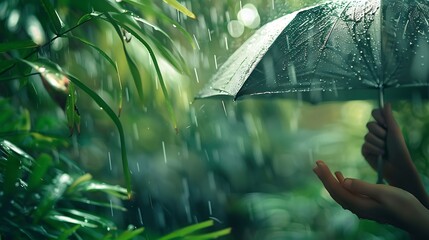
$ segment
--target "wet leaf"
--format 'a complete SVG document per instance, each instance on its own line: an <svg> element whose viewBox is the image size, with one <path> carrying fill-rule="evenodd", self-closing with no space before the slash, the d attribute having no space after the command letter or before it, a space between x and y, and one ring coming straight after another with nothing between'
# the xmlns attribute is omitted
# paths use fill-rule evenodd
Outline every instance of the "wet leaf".
<svg viewBox="0 0 429 240"><path fill-rule="evenodd" d="M58 214L53 214L55 215L50 215L49 214L48 219L61 222L69 223L73 224L77 224L83 227L95 228L99 227L98 226L92 223L87 222L83 220L76 219L71 217Z"/></svg>
<svg viewBox="0 0 429 240"><path fill-rule="evenodd" d="M120 27L118 25L108 14L108 19L116 31L122 43L124 53L126 57L127 63L134 81L140 100L144 101L143 100L143 86L142 81L139 70L136 64L128 52L127 47L126 49L126 44L123 38L123 34Z"/></svg>
<svg viewBox="0 0 429 240"><path fill-rule="evenodd" d="M87 199L77 198L71 198L70 200L86 204L93 206L98 206L100 207L116 209L122 211L127 211L127 209L121 206L113 204L102 202L95 201Z"/></svg>
<svg viewBox="0 0 429 240"><path fill-rule="evenodd" d="M79 113L76 105L77 99L76 92L73 83L70 83L68 86L69 92L66 103L65 111L66 113L68 125L70 131L70 135L72 135L74 131L75 125L78 133L80 133L80 115Z"/></svg>
<svg viewBox="0 0 429 240"><path fill-rule="evenodd" d="M123 90L119 72L118 68L117 63L110 58L108 54L94 44L82 38L75 36L69 36L69 38L78 40L79 41L88 46L89 46L94 49L104 58L108 61L115 70L116 73L118 78L119 86L119 90L118 88L119 94L119 103L118 110L119 108L118 115L119 117L122 108L123 102L123 93L122 95Z"/></svg>
<svg viewBox="0 0 429 240"><path fill-rule="evenodd" d="M179 23L173 20L154 4L149 2L148 3L144 3L138 2L134 0L125 0L123 1L133 5L138 8L142 12L144 16L148 16L152 15L157 17L156 18L162 21L167 24L169 24L173 26L179 30L183 35L187 41L192 47L194 50L196 47L195 43L192 37L186 29L182 27Z"/></svg>
<svg viewBox="0 0 429 240"><path fill-rule="evenodd" d="M116 126L118 130L120 139L123 171L125 179L126 188L127 188L128 197L131 198L131 179L127 156L125 140L125 136L122 125L118 117L110 107L99 95L89 88L84 84L77 78L71 74L67 74L68 78L77 86L90 96L103 110L112 120Z"/></svg>
<svg viewBox="0 0 429 240"><path fill-rule="evenodd" d="M47 213L51 211L55 206L57 202L61 199L64 193L73 180L68 174L63 173L56 176L52 183L46 187L45 192L45 196L42 200L37 207L37 210L32 214L36 222L40 221L41 219L45 217ZM70 222L78 224L80 223L74 222ZM57 216L60 217L62 216Z"/></svg>
<svg viewBox="0 0 429 240"><path fill-rule="evenodd" d="M73 193L76 187L81 184L85 182L87 182L91 180L92 179L92 175L88 173L81 176L74 180L74 181L67 190L67 193Z"/></svg>
<svg viewBox="0 0 429 240"><path fill-rule="evenodd" d="M38 187L42 184L44 176L49 168L52 166L53 161L51 157L52 156L50 156L46 154L41 154L35 161L35 163L28 181L28 188L30 189L34 189Z"/></svg>
<svg viewBox="0 0 429 240"><path fill-rule="evenodd" d="M180 3L175 0L164 0L164 2L165 2L171 6L175 8L179 11L186 15L187 16L194 19L196 18L195 14L193 13L184 6L180 4Z"/></svg>
<svg viewBox="0 0 429 240"><path fill-rule="evenodd" d="M62 27L63 29L64 24L57 12L49 0L41 0L42 4L43 7L46 12L53 27L53 29L56 34L60 34Z"/></svg>
<svg viewBox="0 0 429 240"><path fill-rule="evenodd" d="M6 52L13 50L20 49L35 48L39 46L31 40L26 40L24 41L13 41L2 43L0 43L0 53L5 52ZM7 62L7 61L15 63L17 61L15 60L3 60ZM4 64L2 59L2 63L0 66ZM2 68L3 67L0 67L0 71Z"/></svg>
<svg viewBox="0 0 429 240"><path fill-rule="evenodd" d="M75 219L79 219L84 221L90 223L103 227L108 227L112 229L116 228L115 227L114 223L111 221L96 215L81 211L73 209L55 209L59 212Z"/></svg>
<svg viewBox="0 0 429 240"><path fill-rule="evenodd" d="M172 103L169 96L159 65L154 51L148 42L147 43L139 33L139 28L137 24L136 26L136 23L132 21L126 21L126 17L125 21L115 21L119 24L126 30L130 33L142 43L148 51L151 58L154 64L154 67L165 98L166 98L166 104L167 108L170 118L173 122L174 128L177 133L177 123L175 115L173 110ZM123 19L125 18L120 17L125 15L116 15L115 16L120 18L118 19ZM110 22L114 21L110 15L109 16L109 20ZM111 25L116 26L116 23ZM127 23L131 23L132 24L127 24Z"/></svg>

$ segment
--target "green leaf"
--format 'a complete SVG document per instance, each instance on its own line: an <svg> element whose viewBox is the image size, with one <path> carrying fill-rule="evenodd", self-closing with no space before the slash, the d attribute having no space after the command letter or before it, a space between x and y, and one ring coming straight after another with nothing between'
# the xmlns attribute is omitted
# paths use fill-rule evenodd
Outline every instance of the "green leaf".
<svg viewBox="0 0 429 240"><path fill-rule="evenodd" d="M54 31L56 34L60 34L62 27L63 29L64 24L58 14L49 0L41 0L43 7L46 12L53 27Z"/></svg>
<svg viewBox="0 0 429 240"><path fill-rule="evenodd" d="M164 0L164 2L165 2L171 6L175 8L179 11L191 18L195 19L197 17L192 12L175 0Z"/></svg>
<svg viewBox="0 0 429 240"><path fill-rule="evenodd" d="M101 49L92 43L82 38L75 36L67 36L71 39L75 39L78 40L84 44L94 49L104 58L110 63L115 70L116 73L118 78L119 84L119 107L118 116L120 116L121 108L122 110L123 100L123 93L122 95L123 90L119 72L118 67L116 62L111 59L107 53L106 53Z"/></svg>
<svg viewBox="0 0 429 240"><path fill-rule="evenodd" d="M83 220L76 219L71 217L57 214L53 214L55 215L50 215L47 217L48 219L56 221L69 223L74 224L78 224L83 227L95 228L99 227L98 226L92 223L87 222Z"/></svg>
<svg viewBox="0 0 429 240"><path fill-rule="evenodd" d="M123 48L129 68L133 77L139 97L143 102L143 86L142 81L138 67L132 59L127 50L126 45L123 38L123 34L120 28L113 19L110 15L107 15L109 21L112 25L116 31L122 43Z"/></svg>
<svg viewBox="0 0 429 240"><path fill-rule="evenodd" d="M94 10L100 12L114 12L119 13L123 11L123 9L117 2L109 0L90 0L90 5L93 9Z"/></svg>
<svg viewBox="0 0 429 240"><path fill-rule="evenodd" d="M217 231L205 234L198 235L192 236L188 236L183 239L190 240L201 240L212 239L216 239L223 236L230 234L231 230L231 228L227 228L225 229L224 229Z"/></svg>
<svg viewBox="0 0 429 240"><path fill-rule="evenodd" d="M107 227L111 229L112 229L116 228L113 222L111 221L95 215L81 211L73 209L57 209L58 212L65 214L68 216L76 219L81 218L86 222L90 222L96 225L103 227Z"/></svg>
<svg viewBox="0 0 429 240"><path fill-rule="evenodd" d="M89 95L107 114L112 120L116 126L118 130L120 139L123 171L125 179L126 189L127 187L128 198L131 198L131 179L127 156L125 140L125 136L122 125L118 117L105 101L96 93L84 84L77 78L71 74L67 74L70 80L77 86Z"/></svg>
<svg viewBox="0 0 429 240"><path fill-rule="evenodd" d="M127 240L132 239L137 236L144 232L145 229L143 227L133 230L129 230L125 231L120 235L115 239L117 240Z"/></svg>
<svg viewBox="0 0 429 240"><path fill-rule="evenodd" d="M75 125L77 127L77 131L80 132L80 116L76 106L77 98L75 89L73 83L69 83L68 87L69 93L67 97L66 106L65 113L66 111L67 120L69 129L71 134L73 134L74 129Z"/></svg>
<svg viewBox="0 0 429 240"><path fill-rule="evenodd" d="M126 18L121 18L121 21L115 21L119 24L126 30L139 40L145 47L147 49L152 60L153 61L157 76L161 86L164 96L166 99L166 103L168 112L172 121L173 121L174 128L177 133L177 123L170 98L166 87L163 78L159 65L154 52L151 46L140 36L139 32L139 28L137 24L132 24L132 20L130 24L125 24L125 22L130 23ZM118 28L117 25L112 23L112 24L118 32ZM108 15L110 22L114 21L110 15ZM117 16L125 16L123 15L114 15Z"/></svg>
<svg viewBox="0 0 429 240"><path fill-rule="evenodd" d="M214 223L213 220L210 220L206 221L196 224L177 230L171 233L160 238L159 240L168 240L177 238L181 238L199 230L207 228L211 226L213 226Z"/></svg>
<svg viewBox="0 0 429 240"><path fill-rule="evenodd" d="M126 199L127 197L127 190L123 188L120 186L106 184L102 183L99 183L92 181L85 184L80 184L79 189L86 192L95 191L104 192L122 199Z"/></svg>
<svg viewBox="0 0 429 240"><path fill-rule="evenodd" d="M41 154L36 160L31 174L28 181L28 188L30 189L34 189L41 185L43 178L47 171L52 165L53 161L51 157L49 155L45 154Z"/></svg>
<svg viewBox="0 0 429 240"><path fill-rule="evenodd" d="M4 172L4 181L3 185L5 194L8 195L12 194L16 188L16 184L18 180L18 179L21 175L22 171L21 164L19 158L14 155L9 155L11 156L7 157L7 161L6 166Z"/></svg>
<svg viewBox="0 0 429 240"><path fill-rule="evenodd" d="M188 42L192 47L194 50L196 47L195 43L192 37L186 29L182 27L179 23L173 20L168 16L157 6L151 2L144 3L136 1L137 0L124 0L124 2L128 3L136 7L141 11L144 16L150 16L152 15L163 22L173 26L180 31Z"/></svg>
<svg viewBox="0 0 429 240"><path fill-rule="evenodd" d="M33 214L34 218L36 222L40 221L43 217L44 219L49 212L49 211L53 209L58 201L62 198L64 193L72 181L72 178L67 174L63 173L56 176L51 185L47 186L45 190L45 196L42 200L37 207L37 210ZM77 224L79 223L73 222Z"/></svg>
<svg viewBox="0 0 429 240"><path fill-rule="evenodd" d="M127 209L121 206L113 204L102 202L95 201L87 199L77 198L70 198L70 200L86 204L93 206L97 206L107 208L111 208L116 209L122 211L127 211Z"/></svg>
<svg viewBox="0 0 429 240"><path fill-rule="evenodd" d="M59 66L47 60L41 63L40 61L30 62L21 58L20 62L21 61L32 67L42 75L53 78L58 77L67 77L74 84L81 89L91 97L103 110L112 120L116 126L118 130L120 139L123 170L128 196L131 199L131 179L127 156L125 140L125 136L122 125L118 117L106 102L96 93L79 80L78 78L70 74L63 73L59 67Z"/></svg>
<svg viewBox="0 0 429 240"><path fill-rule="evenodd" d="M7 52L13 50L21 49L34 48L38 47L38 45L31 40L25 40L23 41L13 41L2 43L0 43L0 53L5 52ZM4 61L8 62L7 61L11 62L16 63L16 60L2 60L2 62ZM2 64L3 66L3 63Z"/></svg>
<svg viewBox="0 0 429 240"><path fill-rule="evenodd" d="M92 179L92 175L88 173L86 174L85 174L74 180L74 181L69 187L67 190L67 193L72 193L77 186L83 183L91 180Z"/></svg>

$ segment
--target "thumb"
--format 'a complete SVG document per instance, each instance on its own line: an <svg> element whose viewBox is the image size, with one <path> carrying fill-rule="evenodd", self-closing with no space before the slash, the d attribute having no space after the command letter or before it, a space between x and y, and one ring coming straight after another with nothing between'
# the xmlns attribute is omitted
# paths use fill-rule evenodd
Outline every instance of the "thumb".
<svg viewBox="0 0 429 240"><path fill-rule="evenodd" d="M348 178L344 180L343 185L347 190L356 194L364 195L370 197L374 199L378 199L380 191L379 186L380 188L380 186L376 184L372 184L356 179L352 179Z"/></svg>

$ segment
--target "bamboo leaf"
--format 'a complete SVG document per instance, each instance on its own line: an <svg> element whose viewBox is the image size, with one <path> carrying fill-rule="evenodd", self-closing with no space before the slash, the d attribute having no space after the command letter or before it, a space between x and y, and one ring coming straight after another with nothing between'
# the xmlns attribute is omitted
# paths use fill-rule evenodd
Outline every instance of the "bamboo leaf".
<svg viewBox="0 0 429 240"><path fill-rule="evenodd" d="M124 2L128 3L138 8L143 14L144 15L152 15L156 16L156 18L161 20L169 25L173 26L180 31L188 42L192 47L194 50L196 47L195 43L192 37L187 30L180 25L180 24L173 20L168 16L161 10L160 11L159 7L150 2L145 3L139 2L135 0L124 0Z"/></svg>
<svg viewBox="0 0 429 240"><path fill-rule="evenodd" d="M0 53L5 52L7 52L13 50L26 49L31 48L35 48L39 46L31 40L26 40L24 41L13 41L2 43L0 43ZM10 62L16 63L16 60L4 60L7 61L12 61Z"/></svg>
<svg viewBox="0 0 429 240"><path fill-rule="evenodd" d="M81 211L73 209L57 209L58 212L63 214L67 214L67 216L77 219L80 218L86 222L90 222L96 225L102 226L103 227L107 227L111 229L114 229L115 227L114 223L111 221L95 215Z"/></svg>
<svg viewBox="0 0 429 240"><path fill-rule="evenodd" d="M177 132L178 131L177 127L177 123L170 98L164 81L163 78L159 65L154 52L151 46L142 38L138 32L140 30L136 29L136 25L132 25L126 24L121 21L117 21L118 25L119 24L126 30L139 40L145 47L147 49L152 60L153 61L157 76L161 86L164 96L166 99L166 103L168 112L172 121L173 121L174 128ZM108 15L110 21L114 21L110 15ZM117 28L117 27L114 23L113 25ZM137 27L138 29L138 24Z"/></svg>
<svg viewBox="0 0 429 240"><path fill-rule="evenodd" d="M127 156L125 140L125 136L122 125L118 117L105 101L97 94L80 81L79 79L70 74L67 74L70 80L77 86L89 95L108 115L112 120L116 126L118 130L120 139L123 171L125 179L126 189L127 187L128 198L131 198L131 179Z"/></svg>
<svg viewBox="0 0 429 240"><path fill-rule="evenodd" d="M63 29L64 24L58 14L49 0L41 0L42 5L48 16L51 23L53 27L53 29L56 34L60 34L62 27Z"/></svg>
<svg viewBox="0 0 429 240"><path fill-rule="evenodd" d="M68 36L69 38L78 40L79 41L88 46L89 46L94 49L111 64L113 68L114 68L118 78L119 86L119 99L118 116L120 116L123 104L123 96L122 92L123 92L122 84L118 68L117 63L114 61L113 61L111 57L101 49L92 43L82 38L75 36Z"/></svg>
<svg viewBox="0 0 429 240"><path fill-rule="evenodd" d="M74 85L73 83L69 83L68 87L69 93L67 97L66 106L65 112L66 112L67 119L68 125L70 132L70 134L73 134L74 128L76 125L77 127L78 134L80 131L80 116L77 109L76 104L77 98L75 90Z"/></svg>
<svg viewBox="0 0 429 240"><path fill-rule="evenodd" d="M171 233L160 238L159 240L168 240L178 238L182 238L194 232L213 226L214 223L213 220L209 220L197 224L191 225L181 229L175 231Z"/></svg>
<svg viewBox="0 0 429 240"><path fill-rule="evenodd" d="M35 161L35 165L31 174L28 181L28 188L30 189L34 189L40 186L43 180L43 178L47 171L52 165L53 161L51 157L49 155L45 154L41 154Z"/></svg>
<svg viewBox="0 0 429 240"><path fill-rule="evenodd" d="M141 101L143 101L143 86L142 81L139 70L137 66L129 54L124 41L122 32L120 28L109 14L107 17L109 21L112 25L116 31L122 43L124 53L126 57L127 63L134 80L135 85L139 96Z"/></svg>
<svg viewBox="0 0 429 240"><path fill-rule="evenodd" d="M164 2L165 2L171 6L175 8L179 11L191 18L195 19L196 17L194 13L193 13L184 6L180 4L180 3L175 0L164 0Z"/></svg>
<svg viewBox="0 0 429 240"><path fill-rule="evenodd" d="M82 90L92 98L104 111L111 118L118 130L120 139L123 170L128 196L131 199L131 178L129 168L127 155L125 141L125 136L122 125L118 117L106 102L96 93L79 80L78 78L70 74L63 73L59 67L59 66L47 60L43 63L37 62L30 62L21 58L20 60L33 68L41 74L47 77L66 77L74 84Z"/></svg>
<svg viewBox="0 0 429 240"><path fill-rule="evenodd" d="M92 179L92 175L88 173L86 174L85 174L74 180L74 181L69 187L67 190L67 193L69 193L73 192L75 188L79 185L83 183L91 180Z"/></svg>

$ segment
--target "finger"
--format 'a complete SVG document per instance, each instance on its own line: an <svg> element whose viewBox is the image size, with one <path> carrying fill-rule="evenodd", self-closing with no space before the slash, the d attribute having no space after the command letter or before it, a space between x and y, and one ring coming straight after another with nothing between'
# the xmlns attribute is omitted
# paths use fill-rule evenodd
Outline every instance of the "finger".
<svg viewBox="0 0 429 240"><path fill-rule="evenodd" d="M370 122L366 124L369 131L370 132L379 138L384 139L385 139L386 135L386 129L385 129L375 122Z"/></svg>
<svg viewBox="0 0 429 240"><path fill-rule="evenodd" d="M385 147L385 143L384 139L381 139L379 138L371 132L368 132L365 136L364 138L365 142L366 142L381 149L384 149Z"/></svg>
<svg viewBox="0 0 429 240"><path fill-rule="evenodd" d="M383 155L384 153L384 148L383 148L376 146L369 142L364 142L364 144L362 146L362 155L376 155L374 156Z"/></svg>
<svg viewBox="0 0 429 240"><path fill-rule="evenodd" d="M342 173L338 171L336 171L335 174L336 177L340 184L341 183L345 180L343 179L345 179Z"/></svg>
<svg viewBox="0 0 429 240"><path fill-rule="evenodd" d="M387 126L386 121L385 121L383 113L381 109L374 109L371 114L373 117L377 122L377 123L386 128Z"/></svg>
<svg viewBox="0 0 429 240"><path fill-rule="evenodd" d="M378 184L372 184L356 179L352 179L348 178L344 180L343 185L345 188L354 193L367 196L376 200L380 200L381 188L382 185Z"/></svg>
<svg viewBox="0 0 429 240"><path fill-rule="evenodd" d="M334 200L346 209L348 209L355 212L356 211L358 212L363 211L371 206L372 202L368 199L353 194L345 188L343 186L332 174L330 170L327 165L322 162L324 161L317 161L317 166L314 170L326 189ZM341 175L337 175L341 180Z"/></svg>

